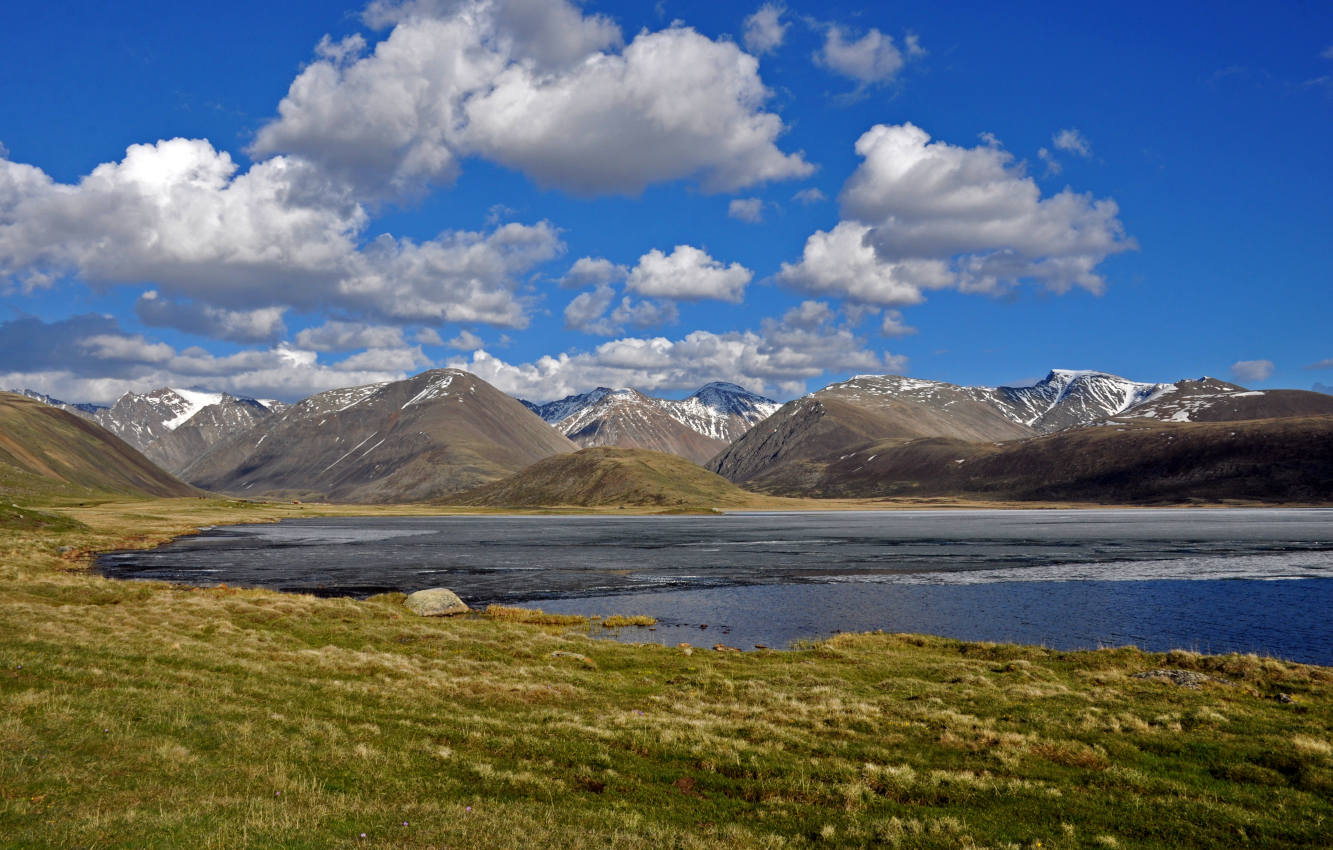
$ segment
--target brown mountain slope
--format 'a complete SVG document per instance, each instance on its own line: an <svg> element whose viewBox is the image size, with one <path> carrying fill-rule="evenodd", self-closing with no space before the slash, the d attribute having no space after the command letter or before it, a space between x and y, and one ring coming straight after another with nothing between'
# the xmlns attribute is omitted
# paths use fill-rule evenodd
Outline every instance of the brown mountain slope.
<svg viewBox="0 0 1333 850"><path fill-rule="evenodd" d="M1333 503L1333 415L1219 423L1173 423L1145 422L1075 430L1004 444L968 442L943 438L899 439L867 443L848 453L783 465L750 482L749 488L775 494L826 497L949 496L1014 500L1073 501L1138 504L1231 500L1309 503Z"/></svg>
<svg viewBox="0 0 1333 850"><path fill-rule="evenodd" d="M613 446L644 449L675 454L701 465L728 445L725 440L709 437L685 425L662 408L662 400L652 399L633 389L616 389L606 393L602 398L555 424L571 441L582 447Z"/></svg>
<svg viewBox="0 0 1333 850"><path fill-rule="evenodd" d="M65 497L76 498L93 497L106 494L171 497L200 495L198 491L158 468L126 443L95 424L65 411L19 395L0 393L0 493L15 499Z"/></svg>
<svg viewBox="0 0 1333 850"><path fill-rule="evenodd" d="M183 471L182 476L201 487L245 495L271 494L300 495L352 502L401 502L433 499L508 475L546 456L575 450L573 444L521 404L468 372L441 368L402 381L333 390L307 398L250 430L219 444Z"/></svg>
<svg viewBox="0 0 1333 850"><path fill-rule="evenodd" d="M595 447L542 460L513 476L451 497L448 503L504 507L572 505L588 506L605 505L717 506L742 505L753 499L750 495L724 479L676 455L641 449L610 447Z"/></svg>
<svg viewBox="0 0 1333 850"><path fill-rule="evenodd" d="M968 389L938 382L922 381L894 376L861 376L785 404L709 462L707 468L737 483L747 483L785 465L820 458L872 441L893 438L944 437L975 441L1002 441L1032 436L1033 430L1013 420Z"/></svg>

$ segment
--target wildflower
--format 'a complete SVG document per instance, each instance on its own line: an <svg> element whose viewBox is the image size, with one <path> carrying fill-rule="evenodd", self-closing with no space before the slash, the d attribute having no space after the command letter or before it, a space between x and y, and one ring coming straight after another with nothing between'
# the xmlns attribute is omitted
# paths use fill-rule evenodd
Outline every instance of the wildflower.
<svg viewBox="0 0 1333 850"><path fill-rule="evenodd" d="M465 810L468 812L470 812L472 811L472 807L467 805Z"/></svg>

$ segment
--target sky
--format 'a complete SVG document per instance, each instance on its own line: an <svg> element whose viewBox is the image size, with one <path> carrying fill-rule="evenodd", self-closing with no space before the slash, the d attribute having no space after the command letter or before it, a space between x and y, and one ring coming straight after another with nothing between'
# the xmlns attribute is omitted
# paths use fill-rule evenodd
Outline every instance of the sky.
<svg viewBox="0 0 1333 850"><path fill-rule="evenodd" d="M587 2L560 0L410 0L123 4L51 1L8 9L0 38L0 387L31 388L71 401L110 402L123 393L171 385L290 400L333 387L396 379L433 367L464 367L509 393L540 402L605 384L679 398L711 380L731 381L783 401L855 374L894 373L970 385L1030 384L1054 368L1101 370L1148 382L1213 375L1252 387L1333 387L1333 17L1321 3L1151 4Z"/></svg>

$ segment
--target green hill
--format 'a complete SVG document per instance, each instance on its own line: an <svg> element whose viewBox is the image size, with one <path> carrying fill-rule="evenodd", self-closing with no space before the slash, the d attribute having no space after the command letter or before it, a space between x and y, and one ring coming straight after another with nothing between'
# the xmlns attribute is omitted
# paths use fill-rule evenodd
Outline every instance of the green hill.
<svg viewBox="0 0 1333 850"><path fill-rule="evenodd" d="M0 497L21 501L44 501L63 498L88 498L111 495L174 497L199 495L199 491L164 472L124 442L97 425L59 409L19 395L0 392Z"/></svg>
<svg viewBox="0 0 1333 850"><path fill-rule="evenodd" d="M543 459L508 478L461 493L447 501L451 504L502 507L522 507L568 505L587 506L623 505L676 507L695 506L740 506L753 501L753 496L720 477L678 456L649 450L612 447L595 447Z"/></svg>

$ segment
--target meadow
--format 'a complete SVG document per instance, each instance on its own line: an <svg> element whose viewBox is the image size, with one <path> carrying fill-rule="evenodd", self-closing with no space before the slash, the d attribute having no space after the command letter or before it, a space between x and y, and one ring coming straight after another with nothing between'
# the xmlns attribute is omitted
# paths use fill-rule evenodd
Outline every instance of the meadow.
<svg viewBox="0 0 1333 850"><path fill-rule="evenodd" d="M415 618L394 593L362 601L223 587L201 588L106 580L89 571L93 552L152 545L202 525L324 514L433 513L429 508L367 508L179 499L0 508L0 845L19 847L315 848L320 847L996 847L1327 847L1333 825L1333 670L1249 655L1152 654L1129 647L1073 652L908 635L844 635L788 651L720 652L596 639L612 620L580 621L495 610L451 619Z"/></svg>

